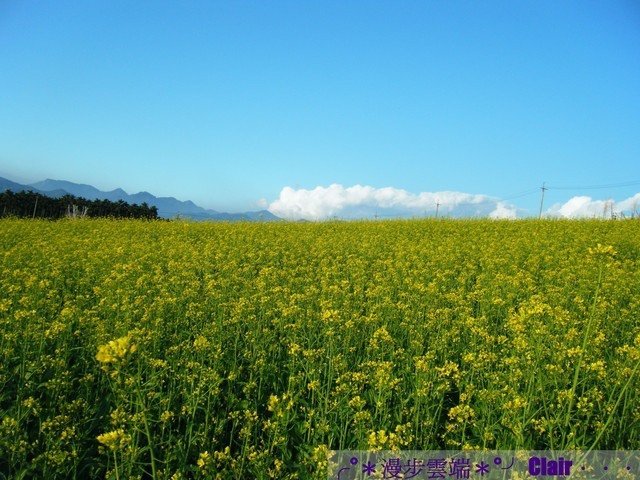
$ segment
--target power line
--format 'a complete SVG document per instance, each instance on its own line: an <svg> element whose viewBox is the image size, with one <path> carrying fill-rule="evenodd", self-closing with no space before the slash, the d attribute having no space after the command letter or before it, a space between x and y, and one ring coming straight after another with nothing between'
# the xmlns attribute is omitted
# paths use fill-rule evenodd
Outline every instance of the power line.
<svg viewBox="0 0 640 480"><path fill-rule="evenodd" d="M519 198L537 193L539 191L539 187L538 187L531 189L505 197L500 198L501 201L511 200Z"/></svg>
<svg viewBox="0 0 640 480"><path fill-rule="evenodd" d="M547 187L548 189L553 190L575 190L598 189L605 189L626 187L631 186L640 185L640 181L631 181L627 182L610 184L595 185L579 186L557 186Z"/></svg>

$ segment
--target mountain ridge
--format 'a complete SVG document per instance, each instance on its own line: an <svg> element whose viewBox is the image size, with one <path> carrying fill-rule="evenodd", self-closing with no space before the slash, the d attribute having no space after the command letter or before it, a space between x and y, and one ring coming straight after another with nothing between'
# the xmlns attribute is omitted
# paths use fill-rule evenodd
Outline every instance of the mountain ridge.
<svg viewBox="0 0 640 480"><path fill-rule="evenodd" d="M76 183L64 180L47 179L29 184L20 184L0 176L0 191L10 190L15 191L31 191L56 198L69 194L90 200L103 199L114 201L120 200L133 204L139 204L146 203L150 206L155 206L158 210L158 216L165 218L189 218L197 220L258 221L272 221L281 219L267 210L251 211L237 213L221 212L201 207L190 200L182 201L172 197L158 197L146 191L130 194L120 188L109 191L102 191L92 185Z"/></svg>

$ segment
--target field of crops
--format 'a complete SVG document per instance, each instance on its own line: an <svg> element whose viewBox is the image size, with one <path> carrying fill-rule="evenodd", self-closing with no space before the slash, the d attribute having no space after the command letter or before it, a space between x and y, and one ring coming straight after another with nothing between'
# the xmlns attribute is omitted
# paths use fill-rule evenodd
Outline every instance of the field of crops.
<svg viewBox="0 0 640 480"><path fill-rule="evenodd" d="M219 224L101 220L49 221L1 220L0 225L0 478L223 478L327 478L324 469L328 449L556 448L640 449L640 221L543 221L431 220L364 222Z"/></svg>

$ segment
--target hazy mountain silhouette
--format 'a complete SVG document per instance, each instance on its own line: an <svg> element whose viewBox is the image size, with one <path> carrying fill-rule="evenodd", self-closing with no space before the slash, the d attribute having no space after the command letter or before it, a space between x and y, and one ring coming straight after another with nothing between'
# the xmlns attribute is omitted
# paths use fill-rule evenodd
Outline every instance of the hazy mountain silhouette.
<svg viewBox="0 0 640 480"><path fill-rule="evenodd" d="M99 199L106 199L112 201L122 200L131 204L139 204L146 203L150 206L156 206L158 210L158 215L165 218L181 217L202 220L236 220L269 221L278 220L280 218L265 210L236 213L219 212L214 210L202 208L191 201L181 201L173 197L157 197L148 192L142 192L130 194L119 188L105 192L87 184L79 184L67 181L48 179L27 185L23 185L0 177L0 191L10 190L16 192L23 190L32 191L56 198L68 194L92 200Z"/></svg>
<svg viewBox="0 0 640 480"><path fill-rule="evenodd" d="M67 194L68 192L59 189L55 189L50 191L45 192L29 185L25 185L17 183L2 177L0 177L0 191L10 190L14 192L25 191L30 191L41 194L46 195L53 198L58 198Z"/></svg>

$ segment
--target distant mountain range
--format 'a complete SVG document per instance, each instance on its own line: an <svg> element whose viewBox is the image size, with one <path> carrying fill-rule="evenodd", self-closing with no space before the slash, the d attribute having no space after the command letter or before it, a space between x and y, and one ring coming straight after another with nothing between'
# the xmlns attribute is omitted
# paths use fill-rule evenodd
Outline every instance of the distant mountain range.
<svg viewBox="0 0 640 480"><path fill-rule="evenodd" d="M158 215L164 218L173 218L178 217L200 220L219 220L272 221L281 219L266 210L237 213L218 212L214 210L202 208L191 201L180 201L173 197L157 197L147 192L141 192L134 194L130 194L119 188L107 192L101 191L90 185L73 183L68 181L47 179L33 184L23 185L0 177L0 191L10 190L16 192L23 191L33 191L48 196L56 198L69 194L91 200L102 199L113 201L122 200L131 204L141 204L146 202L148 206L155 206L158 210Z"/></svg>

